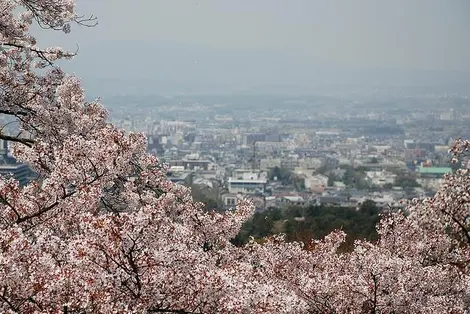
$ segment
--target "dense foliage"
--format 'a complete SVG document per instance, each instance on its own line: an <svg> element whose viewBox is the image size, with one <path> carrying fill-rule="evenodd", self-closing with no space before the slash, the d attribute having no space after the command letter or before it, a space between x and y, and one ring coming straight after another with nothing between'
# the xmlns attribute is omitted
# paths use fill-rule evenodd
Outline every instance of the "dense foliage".
<svg viewBox="0 0 470 314"><path fill-rule="evenodd" d="M192 200L189 189L171 183L165 176L166 170L156 158L146 153L146 140L143 135L123 132L107 122L107 111L97 102L86 103L79 80L66 74L52 63L57 59L74 56L59 48L42 48L29 31L34 20L45 28L70 32L70 23L85 23L76 13L74 0L0 0L0 85L0 113L17 122L20 134L0 134L0 138L15 142L13 154L18 160L29 163L39 176L38 180L20 187L14 179L0 178L0 313L342 313L462 313L469 307L470 241L470 180L468 165L445 178L445 183L436 196L423 202L413 201L407 208L407 214L398 212L382 219L377 227L378 241L357 240L348 252L337 251L347 238L343 231L334 231L321 240L289 242L282 236L273 236L238 247L229 242L253 213L253 207L247 202L241 202L235 211L223 213L208 212ZM470 146L470 142L458 140L450 152L462 161Z"/></svg>
<svg viewBox="0 0 470 314"><path fill-rule="evenodd" d="M298 241L308 245L312 239L321 239L336 230L341 229L347 234L345 242L341 248L345 250L351 250L354 245L354 241L360 239L366 239L372 241L377 239L376 225L379 221L380 217L380 209L371 201L365 201L359 209L331 206L316 206L312 205L305 207L293 206L285 208L272 208L263 212L256 212L242 227L239 234L231 242L237 245L247 244L252 237L257 240L277 234L284 233L288 242Z"/></svg>
<svg viewBox="0 0 470 314"><path fill-rule="evenodd" d="M17 121L21 135L1 134L1 138L16 142L13 153L18 160L29 163L41 178L21 188L15 180L2 178L0 184L0 311L20 313L67 313L111 312L115 313L180 311L229 312L265 305L259 294L264 294L265 279L256 280L247 264L242 262L232 263L232 256L236 256L228 242L238 231L241 224L253 211L249 204L241 203L238 211L222 214L208 213L192 200L187 189L173 184L165 178L166 171L155 157L146 154L146 138L140 134L126 134L107 122L107 111L97 102L86 103L79 80L66 74L53 64L54 60L73 55L58 48L41 48L29 32L30 25L36 20L42 27L69 32L71 22L83 23L74 11L75 3L70 0L32 0L20 1L0 0L0 39L3 49L0 53L0 112ZM231 297L242 287L252 291L252 296L236 300Z"/></svg>

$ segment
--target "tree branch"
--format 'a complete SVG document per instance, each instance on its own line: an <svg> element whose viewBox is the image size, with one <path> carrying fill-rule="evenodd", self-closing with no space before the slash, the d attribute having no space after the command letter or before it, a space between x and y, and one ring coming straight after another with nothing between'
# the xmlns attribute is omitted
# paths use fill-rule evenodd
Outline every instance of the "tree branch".
<svg viewBox="0 0 470 314"><path fill-rule="evenodd" d="M2 139L8 141L17 142L25 145L29 147L32 147L35 142L34 140L29 139L25 138L21 138L7 135L0 133L0 139Z"/></svg>
<svg viewBox="0 0 470 314"><path fill-rule="evenodd" d="M186 314L203 314L203 312L195 312L183 310L162 309L159 308L152 308L154 309L149 309L149 312L152 313L169 313Z"/></svg>

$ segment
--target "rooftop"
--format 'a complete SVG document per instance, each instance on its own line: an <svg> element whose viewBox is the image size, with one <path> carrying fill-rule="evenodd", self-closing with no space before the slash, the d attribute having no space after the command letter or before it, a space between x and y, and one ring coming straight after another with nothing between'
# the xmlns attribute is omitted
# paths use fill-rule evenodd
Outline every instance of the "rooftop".
<svg viewBox="0 0 470 314"><path fill-rule="evenodd" d="M452 172L452 168L448 167L424 167L420 166L419 168L418 166L418 172L424 174L443 174L450 173Z"/></svg>

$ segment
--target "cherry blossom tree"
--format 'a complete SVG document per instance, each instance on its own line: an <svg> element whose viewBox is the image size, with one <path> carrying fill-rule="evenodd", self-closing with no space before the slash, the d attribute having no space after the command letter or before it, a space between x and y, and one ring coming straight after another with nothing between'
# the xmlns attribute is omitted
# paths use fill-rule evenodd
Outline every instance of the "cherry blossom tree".
<svg viewBox="0 0 470 314"><path fill-rule="evenodd" d="M0 0L0 41L2 48L0 55L0 113L9 117L18 124L19 134L0 133L0 138L14 142L13 153L17 160L28 163L38 174L38 179L21 188L15 179L0 178L0 312L19 313L138 313L146 312L203 313L288 312L297 302L296 296L280 286L276 286L259 272L229 240L236 235L241 225L254 211L249 202L240 202L236 210L221 214L202 210L201 205L193 202L187 189L172 183L165 178L166 168L153 156L146 153L146 140L144 135L124 132L107 123L107 111L97 102L86 103L79 79L66 74L53 63L56 59L71 58L74 54L59 48L41 48L29 31L35 20L41 27L70 32L72 22L91 26L95 21L76 16L74 0Z"/></svg>
<svg viewBox="0 0 470 314"><path fill-rule="evenodd" d="M470 227L469 222L469 169L466 163L463 167L455 174L446 175L443 187L434 197L422 201L414 200L409 203L406 210L385 215L377 227L380 239L375 243L356 241L353 252L338 253L338 248L345 238L345 234L341 232L334 232L321 241L313 241L307 248L297 243L286 243L281 236L272 238L262 245L252 242L254 256L258 256L260 265L269 270L265 274L290 288L303 302L299 302L299 313L463 313L470 307L469 272ZM463 160L470 147L470 142L458 140L451 150L455 157Z"/></svg>
<svg viewBox="0 0 470 314"><path fill-rule="evenodd" d="M270 238L261 244L253 241L243 248L234 247L229 241L254 211L250 202L240 202L235 210L224 213L207 212L191 199L188 189L171 183L165 176L167 169L153 156L146 153L146 140L143 135L123 132L107 122L107 112L98 101L86 103L79 79L65 74L54 62L58 59L72 58L75 54L56 47L41 47L29 31L33 22L53 31L71 32L71 24L93 26L96 20L76 15L74 0L0 0L0 113L17 124L18 133L0 132L0 139L11 141L15 158L30 165L38 175L38 179L22 187L14 179L0 178L0 312L9 313L427 313L462 313L468 306L470 221L469 216L469 179L467 167L446 178L443 188L431 199L410 204L406 211L385 216L378 227L380 238L376 243L357 241L352 252L338 254L338 246L346 239L342 231L335 231L322 240L305 245L298 243L286 243L282 235ZM451 152L462 161L470 146L468 141L459 140Z"/></svg>

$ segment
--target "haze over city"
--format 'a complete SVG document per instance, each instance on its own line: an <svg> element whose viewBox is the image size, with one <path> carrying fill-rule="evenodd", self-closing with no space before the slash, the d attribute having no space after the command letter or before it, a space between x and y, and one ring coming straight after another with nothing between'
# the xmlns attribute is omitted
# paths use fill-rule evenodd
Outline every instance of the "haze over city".
<svg viewBox="0 0 470 314"><path fill-rule="evenodd" d="M97 16L100 24L92 29L75 27L70 35L40 31L39 37L46 43L60 44L72 50L80 48L78 56L65 68L76 73L93 96L113 94L113 90L130 94L231 93L235 92L286 93L313 93L325 87L348 88L411 86L446 87L460 92L468 86L470 66L470 2L463 0L449 1L427 0L373 1L369 0L337 1L298 0L294 1L267 0L247 1L207 0L195 1L151 0L131 1L121 0L109 1L79 0L76 8L80 14Z"/></svg>

